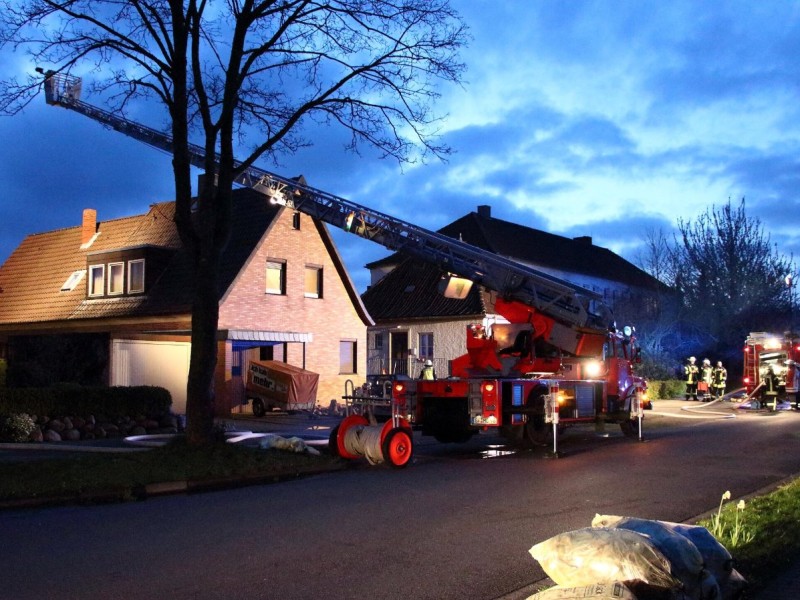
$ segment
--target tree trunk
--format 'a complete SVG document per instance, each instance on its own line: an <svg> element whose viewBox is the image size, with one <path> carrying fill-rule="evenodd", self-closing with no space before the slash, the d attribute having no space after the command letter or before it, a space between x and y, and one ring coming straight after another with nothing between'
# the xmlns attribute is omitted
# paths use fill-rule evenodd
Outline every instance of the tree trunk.
<svg viewBox="0 0 800 600"><path fill-rule="evenodd" d="M187 440L190 445L200 445L213 442L213 424L215 397L214 386L214 376L217 360L217 329L219 312L218 293L219 251L209 242L201 243L200 257L195 263L195 288L192 315L191 355L187 389Z"/></svg>

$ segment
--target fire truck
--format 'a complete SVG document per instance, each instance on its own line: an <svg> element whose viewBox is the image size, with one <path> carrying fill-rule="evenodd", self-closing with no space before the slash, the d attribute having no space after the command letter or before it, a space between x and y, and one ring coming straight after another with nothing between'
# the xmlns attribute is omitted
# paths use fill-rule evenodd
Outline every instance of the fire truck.
<svg viewBox="0 0 800 600"><path fill-rule="evenodd" d="M756 397L763 390L765 377L771 368L778 378L780 392L782 397L796 408L800 408L799 403L798 389L800 382L797 365L800 360L800 335L788 332L781 334L776 334L764 332L751 332L746 338L744 348L743 381L748 397Z"/></svg>
<svg viewBox="0 0 800 600"><path fill-rule="evenodd" d="M642 405L646 389L645 381L633 373L634 363L640 360L633 328L617 329L611 314L598 294L502 256L390 216L305 184L303 179L286 178L252 166L242 169L235 183L261 192L273 203L292 208L321 221L438 267L444 273L439 290L448 297L464 298L473 284L491 292L495 322L474 324L467 329L465 355L453 361L449 376L440 380L396 382L392 390L394 411L425 434L444 442L464 442L478 431L497 428L512 438L543 443L572 423L618 423L626 435L641 434ZM174 144L168 135L81 101L81 80L75 77L47 71L44 82L46 103L67 108L157 149L170 152ZM191 144L190 158L193 165L204 168L205 148Z"/></svg>

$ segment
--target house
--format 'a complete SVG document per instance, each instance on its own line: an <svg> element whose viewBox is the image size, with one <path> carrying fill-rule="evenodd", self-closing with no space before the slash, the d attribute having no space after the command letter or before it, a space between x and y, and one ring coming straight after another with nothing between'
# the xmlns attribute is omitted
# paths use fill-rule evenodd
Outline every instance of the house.
<svg viewBox="0 0 800 600"><path fill-rule="evenodd" d="M371 273L371 285L361 296L375 324L368 329L368 374L397 373L415 377L426 359L432 360L438 376L447 375L449 361L465 353L467 326L477 322L486 326L502 318L493 312L493 295L479 286L473 286L464 299L445 298L437 289L444 274L435 267L397 253L366 265ZM479 206L477 210L440 229L440 233L513 260L600 294L617 317L632 318L645 314L654 307L655 295L665 291L665 286L656 279L608 249L594 245L590 237L568 238L492 217L490 206Z"/></svg>
<svg viewBox="0 0 800 600"><path fill-rule="evenodd" d="M82 225L28 236L0 268L0 345L7 348L9 385L38 385L63 381L117 385L160 385L172 392L174 412L184 413L190 348L192 277L188 253L183 250L173 221L175 202L154 203L144 215L99 222L95 209L84 210ZM364 380L366 364L366 327L372 324L325 225L291 209L268 203L263 195L249 189L237 189L233 195L232 236L222 257L219 295L218 358L215 376L216 415L243 411L246 400L242 376L249 359L282 361L320 374L317 400L321 405L342 397L347 379L359 386Z"/></svg>

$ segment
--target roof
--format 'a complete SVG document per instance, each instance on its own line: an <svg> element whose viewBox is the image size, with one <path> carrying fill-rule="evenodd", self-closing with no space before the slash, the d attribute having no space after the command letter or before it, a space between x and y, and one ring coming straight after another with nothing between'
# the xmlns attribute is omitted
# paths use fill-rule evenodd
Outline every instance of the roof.
<svg viewBox="0 0 800 600"><path fill-rule="evenodd" d="M0 268L0 325L27 324L121 317L139 317L190 314L193 292L192 265L189 253L183 248L174 223L175 201L152 204L146 214L106 221L97 221L97 237L88 248L81 248L82 225L27 236ZM170 254L163 273L145 295L113 298L86 299L84 280L71 291L61 291L62 286L75 271L86 269L87 255L142 246L151 246L168 249ZM219 277L219 298L223 297L275 218L285 208L264 201L264 195L250 189L236 189L233 193L231 230L235 232L223 253ZM369 322L369 316L348 276L344 281L351 299L365 322ZM317 226L326 246L334 247L326 228ZM339 272L347 273L337 252L332 252L332 258Z"/></svg>
<svg viewBox="0 0 800 600"><path fill-rule="evenodd" d="M362 299L370 314L376 322L397 319L419 318L468 317L483 316L486 312L484 299L478 286L473 286L464 300L448 298L438 292L438 285L444 273L436 267L415 259L409 258L383 278L378 284L367 289L362 295Z"/></svg>
<svg viewBox="0 0 800 600"><path fill-rule="evenodd" d="M664 284L615 253L605 248L592 244L590 237L569 238L495 218L476 212L471 212L439 230L443 234L511 259L534 266L543 267L565 272L585 275L647 289L663 288ZM402 258L396 253L385 258L365 265L370 269L398 263Z"/></svg>

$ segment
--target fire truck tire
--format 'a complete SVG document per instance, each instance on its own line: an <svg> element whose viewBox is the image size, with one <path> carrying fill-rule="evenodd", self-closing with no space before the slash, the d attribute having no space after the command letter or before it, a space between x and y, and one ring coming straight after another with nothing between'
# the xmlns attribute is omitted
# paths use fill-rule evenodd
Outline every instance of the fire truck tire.
<svg viewBox="0 0 800 600"><path fill-rule="evenodd" d="M622 432L625 437L638 437L638 425L636 421L629 419L624 419L619 423Z"/></svg>
<svg viewBox="0 0 800 600"><path fill-rule="evenodd" d="M395 468L403 468L410 462L413 455L413 443L410 431L403 428L395 428L388 433L382 444L382 452L385 462Z"/></svg>
<svg viewBox="0 0 800 600"><path fill-rule="evenodd" d="M263 417L266 413L266 408L263 400L258 398L254 398L252 402L252 408L254 416L259 417Z"/></svg>
<svg viewBox="0 0 800 600"><path fill-rule="evenodd" d="M531 392L526 403L527 413L527 420L524 426L524 436L528 443L533 446L542 446L551 443L553 438L552 432L553 428L551 424L545 422L545 414L544 397L548 391L542 387L538 387Z"/></svg>
<svg viewBox="0 0 800 600"><path fill-rule="evenodd" d="M338 441L339 425L336 425L332 430L329 437L328 447L329 453L333 456L339 457L340 455L338 448Z"/></svg>

